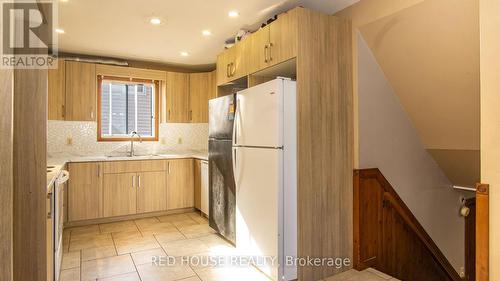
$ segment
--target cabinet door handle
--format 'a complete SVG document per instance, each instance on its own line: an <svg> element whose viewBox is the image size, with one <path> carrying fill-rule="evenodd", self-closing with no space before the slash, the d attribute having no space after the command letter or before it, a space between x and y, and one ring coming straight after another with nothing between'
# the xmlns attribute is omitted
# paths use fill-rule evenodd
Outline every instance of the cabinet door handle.
<svg viewBox="0 0 500 281"><path fill-rule="evenodd" d="M234 63L231 63L232 67L231 76L234 76L236 71L236 68Z"/></svg>
<svg viewBox="0 0 500 281"><path fill-rule="evenodd" d="M66 116L65 111L65 105L60 106L62 107L62 118L65 118L66 117L65 114Z"/></svg>
<svg viewBox="0 0 500 281"><path fill-rule="evenodd" d="M170 167L170 162L168 162L168 173L169 175L171 170Z"/></svg>
<svg viewBox="0 0 500 281"><path fill-rule="evenodd" d="M230 64L227 64L226 69L226 76L229 77L230 77L230 71L229 73Z"/></svg>
<svg viewBox="0 0 500 281"><path fill-rule="evenodd" d="M189 113L189 119L191 122L193 118L192 117L192 110L190 110Z"/></svg>
<svg viewBox="0 0 500 281"><path fill-rule="evenodd" d="M101 173L100 172L101 168L99 164L97 167L98 169L97 173L97 177L99 178Z"/></svg>
<svg viewBox="0 0 500 281"><path fill-rule="evenodd" d="M265 43L264 50L264 58L265 56L264 60L266 64L268 61L268 50L269 46L266 44Z"/></svg>
<svg viewBox="0 0 500 281"><path fill-rule="evenodd" d="M142 187L141 186L141 177L139 174L138 179L138 188Z"/></svg>
<svg viewBox="0 0 500 281"><path fill-rule="evenodd" d="M47 194L47 198L50 199L49 204L50 204L49 211L47 214L47 218L49 219L52 218L53 214L53 193L51 192Z"/></svg>
<svg viewBox="0 0 500 281"><path fill-rule="evenodd" d="M137 176L133 175L132 178L132 188L135 188L135 177Z"/></svg>
<svg viewBox="0 0 500 281"><path fill-rule="evenodd" d="M94 113L92 107L91 109L90 116L91 120L95 119L94 118Z"/></svg>
<svg viewBox="0 0 500 281"><path fill-rule="evenodd" d="M167 121L170 121L171 117L171 111L172 110L168 109L168 114Z"/></svg>
<svg viewBox="0 0 500 281"><path fill-rule="evenodd" d="M270 63L273 59L272 55L272 51L273 43L270 43L269 46L269 61Z"/></svg>

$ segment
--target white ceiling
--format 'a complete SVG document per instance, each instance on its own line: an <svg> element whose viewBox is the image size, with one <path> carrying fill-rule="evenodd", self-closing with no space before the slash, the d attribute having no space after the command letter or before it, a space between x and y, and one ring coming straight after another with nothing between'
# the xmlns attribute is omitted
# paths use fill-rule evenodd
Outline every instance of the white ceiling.
<svg viewBox="0 0 500 281"><path fill-rule="evenodd" d="M232 37L242 27L255 29L265 20L275 14L299 5L326 13L332 14L360 0L212 0L185 0L181 1L167 0L68 0L59 2L59 27L66 33L59 35L59 51L64 52L167 63L192 65L215 64L217 54L223 50L225 40ZM164 23L155 27L149 23L150 17L160 17ZM227 14L231 10L237 10L240 14L239 18L229 18ZM213 35L205 38L200 32L205 29L211 30ZM190 55L186 57L179 56L181 51L187 51Z"/></svg>

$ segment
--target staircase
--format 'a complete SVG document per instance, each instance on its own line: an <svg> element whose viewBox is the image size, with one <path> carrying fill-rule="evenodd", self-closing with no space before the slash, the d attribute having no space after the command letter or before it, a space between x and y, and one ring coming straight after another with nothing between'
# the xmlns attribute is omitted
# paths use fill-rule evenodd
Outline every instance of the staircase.
<svg viewBox="0 0 500 281"><path fill-rule="evenodd" d="M423 228L383 175L378 169L355 170L354 177L353 203L354 207L354 269L363 270L371 267L399 279L407 281L460 281L461 279L444 255Z"/></svg>

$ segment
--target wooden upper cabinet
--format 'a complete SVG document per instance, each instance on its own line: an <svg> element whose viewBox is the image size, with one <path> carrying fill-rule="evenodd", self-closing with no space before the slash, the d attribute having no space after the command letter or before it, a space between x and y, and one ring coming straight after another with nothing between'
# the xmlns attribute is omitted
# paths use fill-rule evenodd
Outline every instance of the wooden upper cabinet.
<svg viewBox="0 0 500 281"><path fill-rule="evenodd" d="M96 81L96 77L95 64L70 61L65 61L65 78L66 100L66 120L73 121L96 121L96 90L97 86Z"/></svg>
<svg viewBox="0 0 500 281"><path fill-rule="evenodd" d="M157 172L146 172L138 173L137 176L138 183L137 184L137 213L144 213L149 212L162 211L167 210L167 180L165 171L159 171Z"/></svg>
<svg viewBox="0 0 500 281"><path fill-rule="evenodd" d="M189 74L185 73L167 72L166 79L166 94L167 98L166 103L167 103L166 110L167 108L166 116L167 122L178 123L186 123L190 121L189 110Z"/></svg>
<svg viewBox="0 0 500 281"><path fill-rule="evenodd" d="M268 66L269 49L270 31L269 33L270 25L268 25L251 34L250 38L244 40L250 40L249 45L250 43L250 49L249 47L250 52L249 56L251 59L249 60L248 73L252 73L265 68Z"/></svg>
<svg viewBox="0 0 500 281"><path fill-rule="evenodd" d="M49 69L48 72L48 120L65 120L65 105L66 101L65 92L65 61L61 59L57 59L57 69Z"/></svg>
<svg viewBox="0 0 500 281"><path fill-rule="evenodd" d="M167 206L168 210L183 208L189 208L194 207L194 182L193 159L180 159L176 160L168 160L167 181Z"/></svg>
<svg viewBox="0 0 500 281"><path fill-rule="evenodd" d="M70 222L75 221L93 219L101 217L100 208L101 196L100 198L102 182L101 163L97 162L92 162L90 163L70 163L68 166L71 177L70 177L68 185L68 219Z"/></svg>
<svg viewBox="0 0 500 281"><path fill-rule="evenodd" d="M125 215L136 214L137 210L137 193L138 179L136 173L122 173L118 174L104 174L103 185L103 213L104 217L122 216Z"/></svg>
<svg viewBox="0 0 500 281"><path fill-rule="evenodd" d="M214 94L215 87L212 80L213 78L213 73L209 72L203 73L191 73L189 78L190 84L189 88L191 93L189 94L190 100L190 121L193 123L208 123L208 102L210 98L213 98Z"/></svg>
<svg viewBox="0 0 500 281"><path fill-rule="evenodd" d="M304 9L299 7L291 10L278 16L277 20L260 29L232 47L219 54L217 61L217 86L222 85L246 75L253 73L268 67L290 59L297 56L298 44L298 27L299 17Z"/></svg>
<svg viewBox="0 0 500 281"><path fill-rule="evenodd" d="M248 62L250 58L244 54L251 49L250 38L246 38L225 51L218 56L217 63L217 85L221 85L239 78L248 74Z"/></svg>
<svg viewBox="0 0 500 281"><path fill-rule="evenodd" d="M268 64L269 66L277 64L290 59L297 55L298 45L298 17L303 8L296 8L278 16L277 20L276 20L269 25L269 49Z"/></svg>

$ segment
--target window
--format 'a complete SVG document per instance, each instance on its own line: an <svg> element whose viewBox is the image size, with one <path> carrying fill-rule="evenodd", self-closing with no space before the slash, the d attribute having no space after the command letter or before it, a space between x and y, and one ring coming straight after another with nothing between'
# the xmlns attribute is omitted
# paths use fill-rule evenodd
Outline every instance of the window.
<svg viewBox="0 0 500 281"><path fill-rule="evenodd" d="M159 85L158 81L109 77L100 76L98 80L99 94L98 133L98 141L121 141L130 139L131 133L136 132L140 135L142 140L158 141L158 97Z"/></svg>

